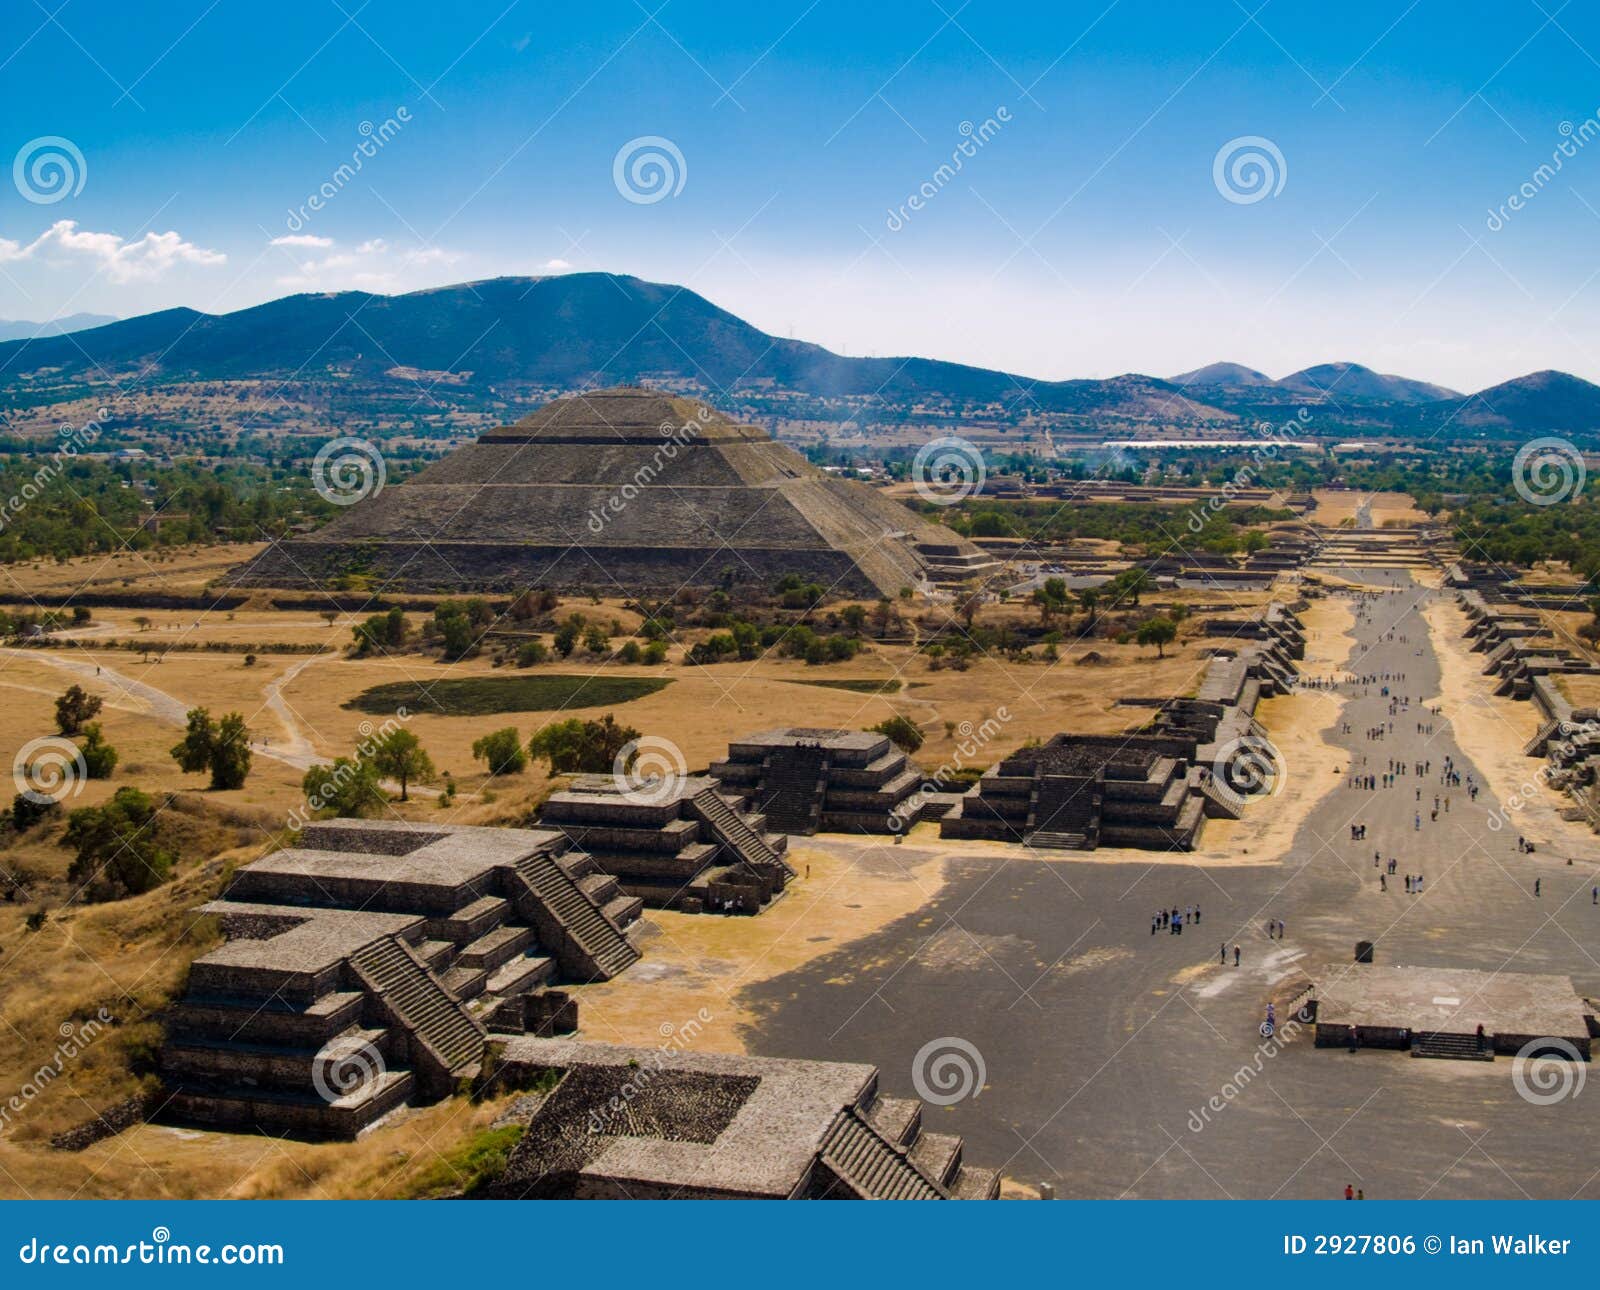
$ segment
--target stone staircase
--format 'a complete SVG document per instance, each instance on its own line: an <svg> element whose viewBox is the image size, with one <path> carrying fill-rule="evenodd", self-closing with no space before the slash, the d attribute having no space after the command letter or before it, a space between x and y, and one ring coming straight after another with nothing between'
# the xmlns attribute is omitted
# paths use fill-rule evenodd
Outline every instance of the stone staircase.
<svg viewBox="0 0 1600 1290"><path fill-rule="evenodd" d="M784 833L812 834L819 828L827 767L826 754L819 748L775 748L765 761L756 807L774 829Z"/></svg>
<svg viewBox="0 0 1600 1290"><path fill-rule="evenodd" d="M464 1007L403 943L391 935L363 948L351 956L350 965L363 984L409 1033L438 1067L437 1077L457 1077L469 1074L481 1059L486 1032Z"/></svg>
<svg viewBox="0 0 1600 1290"><path fill-rule="evenodd" d="M696 793L691 800L691 806L701 821L705 823L716 837L739 858L752 866L772 871L784 881L796 873L783 856L771 848L760 834L711 787Z"/></svg>
<svg viewBox="0 0 1600 1290"><path fill-rule="evenodd" d="M1037 781L1032 796L1025 841L1029 846L1059 849L1094 849L1098 842L1100 806L1099 786L1092 777L1045 775Z"/></svg>
<svg viewBox="0 0 1600 1290"><path fill-rule="evenodd" d="M581 957L587 959L591 974L601 979L611 979L640 958L639 952L567 872L552 854L539 853L520 858L515 863L515 872L538 907L556 926L549 929L569 939ZM545 926L539 926L541 941L549 935ZM577 977L570 964L563 964L567 971Z"/></svg>
<svg viewBox="0 0 1600 1290"><path fill-rule="evenodd" d="M1486 1038L1481 1048L1475 1034L1430 1033L1413 1036L1411 1054L1413 1058L1427 1058L1484 1061L1493 1061L1494 1053L1491 1041Z"/></svg>
<svg viewBox="0 0 1600 1290"><path fill-rule="evenodd" d="M987 1199L998 1195L999 1172L963 1165L963 1140L955 1135L925 1132L922 1121L923 1104L918 1100L876 1096L867 1104L847 1108L827 1131L818 1159L835 1181L823 1189L822 1198L897 1199Z"/></svg>
<svg viewBox="0 0 1600 1290"><path fill-rule="evenodd" d="M859 1199L908 1200L948 1199L948 1193L923 1175L911 1162L907 1151L881 1134L857 1108L850 1108L841 1113L823 1141L820 1162L836 1177L838 1187Z"/></svg>
<svg viewBox="0 0 1600 1290"><path fill-rule="evenodd" d="M1087 833L1080 832L1058 831L1037 831L1026 837L1026 845L1035 848L1062 850L1092 850Z"/></svg>

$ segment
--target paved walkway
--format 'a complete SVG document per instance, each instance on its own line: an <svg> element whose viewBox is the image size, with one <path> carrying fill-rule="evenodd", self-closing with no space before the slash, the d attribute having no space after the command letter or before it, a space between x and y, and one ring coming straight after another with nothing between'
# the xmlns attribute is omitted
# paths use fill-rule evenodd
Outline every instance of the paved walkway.
<svg viewBox="0 0 1600 1290"><path fill-rule="evenodd" d="M1371 794L1331 781L1282 863L1219 869L1156 857L1151 865L974 857L953 860L953 878L937 901L872 938L754 990L764 1022L750 1044L759 1053L864 1060L880 1065L887 1093L913 1094L913 1060L929 1041L958 1036L982 1053L987 1083L980 1095L928 1113L931 1129L966 1134L968 1158L1024 1181L1052 1180L1063 1196L1334 1197L1349 1183L1377 1197L1600 1197L1600 1167L1582 1150L1600 1086L1542 1107L1519 1096L1508 1058L1486 1063L1416 1060L1403 1053L1313 1049L1308 1033L1276 1052L1264 1051L1257 1030L1268 994L1293 975L1349 972L1357 940L1376 941L1379 962L1570 975L1580 992L1600 994L1600 910L1589 903L1595 860L1516 851L1516 827L1493 833L1486 819L1499 805L1485 789L1475 806L1455 788L1449 813L1429 820L1443 758L1483 782L1440 718L1431 737L1416 732L1420 705L1391 717L1376 687L1328 697L1325 737L1381 774L1389 758L1432 761L1434 774ZM1356 570L1348 578L1395 590L1355 627L1349 671L1408 673L1397 691L1435 701L1440 668L1418 606L1426 595L1404 572ZM1149 935L1152 910L1199 902L1203 919L1181 936ZM1406 895L1398 875L1380 892L1373 851L1426 878L1424 895ZM1393 720L1394 735L1369 745L1362 731ZM1282 941L1265 937L1269 917L1286 922ZM1369 826L1365 842L1350 841L1351 822Z"/></svg>

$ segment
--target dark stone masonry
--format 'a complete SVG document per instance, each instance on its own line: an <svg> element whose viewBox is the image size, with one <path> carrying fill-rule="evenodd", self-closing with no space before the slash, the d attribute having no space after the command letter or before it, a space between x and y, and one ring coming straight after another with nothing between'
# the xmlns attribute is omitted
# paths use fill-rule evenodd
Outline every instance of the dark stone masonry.
<svg viewBox="0 0 1600 1290"><path fill-rule="evenodd" d="M512 1088L558 1079L556 1086L529 1115L526 1130L490 1194L498 1198L655 1199L988 1199L998 1196L1000 1173L965 1164L961 1137L924 1130L922 1103L881 1094L878 1071L869 1065L753 1057L557 1040L516 1039L497 1053L494 1080Z"/></svg>
<svg viewBox="0 0 1600 1290"><path fill-rule="evenodd" d="M757 427L739 424L699 402L641 388L615 388L555 400L511 426L488 433L407 481L360 501L315 534L282 539L235 573L235 585L322 589L343 575L368 575L387 590L448 593L522 590L530 586L602 595L674 594L684 586L749 586L764 591L790 572L843 595L881 596L984 575L998 563L947 528L931 524L861 482L831 477Z"/></svg>
<svg viewBox="0 0 1600 1290"><path fill-rule="evenodd" d="M350 1138L399 1106L446 1097L477 1072L490 1030L545 1033L577 1024L565 995L538 1003L550 982L608 980L640 957L627 935L642 906L559 832L336 820L307 827L300 847L276 852L240 870L222 898L202 908L219 919L228 942L193 961L184 997L169 1012L160 1066L166 1088L159 1116L177 1122L312 1138Z"/></svg>

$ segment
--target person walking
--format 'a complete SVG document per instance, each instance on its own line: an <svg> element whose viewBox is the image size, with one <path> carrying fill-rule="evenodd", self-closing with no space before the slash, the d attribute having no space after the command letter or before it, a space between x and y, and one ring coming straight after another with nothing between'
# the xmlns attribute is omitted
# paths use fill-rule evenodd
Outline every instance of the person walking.
<svg viewBox="0 0 1600 1290"><path fill-rule="evenodd" d="M1241 947L1237 944L1235 944L1233 951L1234 966L1239 966L1241 958Z"/></svg>

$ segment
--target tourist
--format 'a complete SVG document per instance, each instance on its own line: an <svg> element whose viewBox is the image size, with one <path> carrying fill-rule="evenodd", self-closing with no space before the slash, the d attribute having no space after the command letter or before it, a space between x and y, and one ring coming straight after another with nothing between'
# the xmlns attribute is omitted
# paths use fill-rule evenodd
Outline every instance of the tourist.
<svg viewBox="0 0 1600 1290"><path fill-rule="evenodd" d="M1236 943L1233 950L1234 966L1240 966L1241 952L1241 947Z"/></svg>

